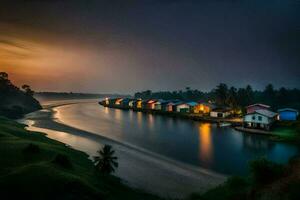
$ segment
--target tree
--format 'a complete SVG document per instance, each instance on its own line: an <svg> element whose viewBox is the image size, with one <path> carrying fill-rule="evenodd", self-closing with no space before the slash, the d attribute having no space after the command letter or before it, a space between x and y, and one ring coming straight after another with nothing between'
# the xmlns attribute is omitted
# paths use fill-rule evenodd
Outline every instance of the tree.
<svg viewBox="0 0 300 200"><path fill-rule="evenodd" d="M30 95L28 96L33 96L34 95L34 91L30 89L32 88L30 86L25 84L25 85L22 86L23 91L24 89L25 94Z"/></svg>
<svg viewBox="0 0 300 200"><path fill-rule="evenodd" d="M8 74L5 72L0 72L0 80L8 80Z"/></svg>
<svg viewBox="0 0 300 200"><path fill-rule="evenodd" d="M222 83L220 83L215 90L216 99L216 103L220 105L221 106L225 106L226 104L227 99L228 95L228 86L226 84Z"/></svg>
<svg viewBox="0 0 300 200"><path fill-rule="evenodd" d="M99 155L94 157L94 162L96 166L97 169L101 172L107 174L109 174L115 171L116 168L118 167L117 158L118 157L114 156L115 152L110 145L105 145L103 148L97 151Z"/></svg>
<svg viewBox="0 0 300 200"><path fill-rule="evenodd" d="M268 84L265 88L265 90L263 92L263 97L265 102L263 103L266 103L272 106L272 107L274 106L276 102L275 103L276 97L276 93L272 84Z"/></svg>
<svg viewBox="0 0 300 200"><path fill-rule="evenodd" d="M227 102L227 106L228 104L231 108L235 108L234 109L238 107L237 96L237 89L235 87L231 87L228 92Z"/></svg>

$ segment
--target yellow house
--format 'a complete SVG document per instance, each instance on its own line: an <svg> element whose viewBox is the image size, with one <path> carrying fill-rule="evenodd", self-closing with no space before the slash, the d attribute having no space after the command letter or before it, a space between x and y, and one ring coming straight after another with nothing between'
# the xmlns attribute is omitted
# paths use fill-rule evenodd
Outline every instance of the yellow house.
<svg viewBox="0 0 300 200"><path fill-rule="evenodd" d="M212 110L214 106L212 104L206 103L199 103L199 104L195 106L194 111L194 113L208 114Z"/></svg>
<svg viewBox="0 0 300 200"><path fill-rule="evenodd" d="M137 100L133 102L133 107L137 109L142 109L142 99L137 99Z"/></svg>

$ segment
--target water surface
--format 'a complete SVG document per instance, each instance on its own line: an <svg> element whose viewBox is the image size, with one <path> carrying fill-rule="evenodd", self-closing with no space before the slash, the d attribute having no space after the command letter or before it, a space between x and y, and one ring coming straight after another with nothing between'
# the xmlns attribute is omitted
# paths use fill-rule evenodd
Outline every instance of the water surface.
<svg viewBox="0 0 300 200"><path fill-rule="evenodd" d="M298 153L298 148L291 145L272 141L265 136L247 134L239 132L229 127L218 127L214 124L197 122L189 120L172 118L164 116L148 114L137 112L102 107L96 103L86 103L84 104L77 104L67 105L55 108L57 119L61 122L70 126L109 138L127 144L153 152L178 161L214 171L225 174L245 174L248 170L247 165L248 161L263 156L278 163L286 163L290 158Z"/></svg>

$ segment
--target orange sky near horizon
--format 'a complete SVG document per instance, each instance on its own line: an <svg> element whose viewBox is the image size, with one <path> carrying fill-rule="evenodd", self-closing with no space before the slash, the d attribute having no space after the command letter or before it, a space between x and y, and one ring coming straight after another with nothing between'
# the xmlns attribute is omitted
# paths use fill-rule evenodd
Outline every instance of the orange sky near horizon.
<svg viewBox="0 0 300 200"><path fill-rule="evenodd" d="M61 41L55 40L55 36L39 31L31 30L32 34L26 29L15 28L5 24L1 24L1 28L7 27L5 36L0 31L0 71L8 72L10 80L19 87L24 84L28 84L34 89L38 91L79 91L85 87L85 80L92 78L97 75L98 78L102 76L97 71L101 65L105 65L106 59L101 59L101 55L97 54L87 47L83 45L75 47L67 41ZM91 66L97 63L97 70L90 67L87 71L87 66ZM37 33L39 37L35 37Z"/></svg>

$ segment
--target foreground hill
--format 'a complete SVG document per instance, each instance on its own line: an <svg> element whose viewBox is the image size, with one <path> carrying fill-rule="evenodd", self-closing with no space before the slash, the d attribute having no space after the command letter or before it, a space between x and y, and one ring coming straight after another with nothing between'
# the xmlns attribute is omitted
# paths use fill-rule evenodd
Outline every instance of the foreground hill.
<svg viewBox="0 0 300 200"><path fill-rule="evenodd" d="M0 116L5 116L11 118L19 118L23 115L27 113L35 111L41 109L41 105L39 103L33 96L34 93L28 85L24 85L22 86L22 90L17 87L14 85L12 83L8 78L8 74L4 72L0 72Z"/></svg>
<svg viewBox="0 0 300 200"><path fill-rule="evenodd" d="M24 126L13 121L0 117L0 192L2 197L11 197L8 199L14 199L18 197L25 197L28 199L52 199L76 199L80 200L87 199L106 199L110 200L117 199L135 199L152 200L160 198L130 188L122 184L118 178L108 175L103 175L96 171L92 162L85 153L70 148L59 142L50 139L39 133L25 130Z"/></svg>

